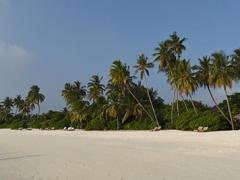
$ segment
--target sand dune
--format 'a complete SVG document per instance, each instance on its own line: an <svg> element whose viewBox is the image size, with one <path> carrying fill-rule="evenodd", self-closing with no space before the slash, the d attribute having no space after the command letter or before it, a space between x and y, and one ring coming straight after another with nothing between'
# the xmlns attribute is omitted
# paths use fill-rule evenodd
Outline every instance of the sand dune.
<svg viewBox="0 0 240 180"><path fill-rule="evenodd" d="M102 180L204 180L240 180L240 131L213 132L207 133L200 133L176 131L162 131L158 132L140 131L125 131L116 132L111 131L103 132L90 131L92 132L80 131L68 132L59 130L55 131L42 131L38 130L28 131L0 130L0 180Z"/></svg>

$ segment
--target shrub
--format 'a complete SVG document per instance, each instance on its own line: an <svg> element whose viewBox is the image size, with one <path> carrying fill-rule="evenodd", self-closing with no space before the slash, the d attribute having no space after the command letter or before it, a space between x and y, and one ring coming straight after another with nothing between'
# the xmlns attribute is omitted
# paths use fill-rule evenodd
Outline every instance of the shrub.
<svg viewBox="0 0 240 180"><path fill-rule="evenodd" d="M107 122L107 124L106 129L109 130L116 130L117 128L117 120L115 119L116 120L111 120Z"/></svg>
<svg viewBox="0 0 240 180"><path fill-rule="evenodd" d="M208 112L209 111L201 112L200 112L196 115L193 110L188 112L185 112L176 118L176 129L183 130L192 130L196 129L200 126L208 127L208 130L211 131L224 130L229 129L229 124L221 117L217 114Z"/></svg>
<svg viewBox="0 0 240 180"><path fill-rule="evenodd" d="M87 123L86 127L84 128L87 130L104 130L105 129L104 120L101 118L96 118Z"/></svg>
<svg viewBox="0 0 240 180"><path fill-rule="evenodd" d="M155 127L154 123L152 123L147 121L133 120L135 121L131 121L125 124L124 123L123 129L126 130L149 130L154 128Z"/></svg>

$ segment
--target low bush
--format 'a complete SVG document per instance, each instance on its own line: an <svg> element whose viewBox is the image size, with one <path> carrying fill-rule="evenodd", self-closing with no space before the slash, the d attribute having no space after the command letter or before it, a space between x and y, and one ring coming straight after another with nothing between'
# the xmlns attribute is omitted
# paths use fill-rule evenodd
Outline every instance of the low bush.
<svg viewBox="0 0 240 180"><path fill-rule="evenodd" d="M84 128L87 130L104 130L105 129L104 120L101 118L96 118L87 123L86 127Z"/></svg>
<svg viewBox="0 0 240 180"><path fill-rule="evenodd" d="M155 127L154 123L146 121L134 120L135 121L131 121L125 124L124 123L123 129L126 130L149 130L154 128Z"/></svg>
<svg viewBox="0 0 240 180"><path fill-rule="evenodd" d="M196 115L194 111L188 111L190 112L185 112L181 114L176 119L176 124L175 122L176 129L183 130L193 130L198 128L199 126L208 127L209 132L210 131L225 130L230 128L229 124L223 118L217 114L209 112L210 111L200 112L197 114Z"/></svg>

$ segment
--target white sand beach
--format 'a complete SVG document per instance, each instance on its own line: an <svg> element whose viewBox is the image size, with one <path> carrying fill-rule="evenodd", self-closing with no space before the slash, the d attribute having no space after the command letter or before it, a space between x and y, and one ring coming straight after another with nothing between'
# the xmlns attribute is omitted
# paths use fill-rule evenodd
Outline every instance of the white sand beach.
<svg viewBox="0 0 240 180"><path fill-rule="evenodd" d="M206 133L202 133L175 131L162 131L158 132L142 131L105 131L101 132L93 131L78 131L70 132L59 130L54 131L26 130L21 131L4 129L0 131L0 179L3 180L100 180L200 180L240 180L240 131L212 132Z"/></svg>

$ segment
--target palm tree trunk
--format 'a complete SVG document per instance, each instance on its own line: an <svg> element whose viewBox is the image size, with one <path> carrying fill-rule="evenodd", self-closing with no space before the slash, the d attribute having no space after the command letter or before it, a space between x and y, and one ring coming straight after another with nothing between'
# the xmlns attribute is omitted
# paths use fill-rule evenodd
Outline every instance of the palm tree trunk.
<svg viewBox="0 0 240 180"><path fill-rule="evenodd" d="M117 130L119 130L119 119L117 115Z"/></svg>
<svg viewBox="0 0 240 180"><path fill-rule="evenodd" d="M185 101L185 98L181 95L183 94L180 94L184 104L187 112L189 111L189 110Z"/></svg>
<svg viewBox="0 0 240 180"><path fill-rule="evenodd" d="M210 95L215 105L215 106L221 114L229 123L230 125L231 123L231 121L229 119L221 109L218 105L210 89L209 85L207 85L207 88Z"/></svg>
<svg viewBox="0 0 240 180"><path fill-rule="evenodd" d="M194 103L192 98L191 94L189 94L190 100L194 110L195 114L198 114Z"/></svg>
<svg viewBox="0 0 240 180"><path fill-rule="evenodd" d="M178 90L176 91L177 95L177 101L176 99L177 103L176 101L177 105L177 113L179 117L179 99L178 98L179 94Z"/></svg>
<svg viewBox="0 0 240 180"><path fill-rule="evenodd" d="M172 125L174 121L173 120L174 104L176 96L176 89L174 89L174 93L172 101L171 115L171 119Z"/></svg>
<svg viewBox="0 0 240 180"><path fill-rule="evenodd" d="M157 117L156 114L155 109L154 109L152 101L150 95L148 87L147 79L144 73L144 77L147 91L148 96L152 109L156 122L159 122ZM158 125L159 125L159 124L158 123Z"/></svg>
<svg viewBox="0 0 240 180"><path fill-rule="evenodd" d="M145 108L140 102L137 98L131 91L128 86L127 89L132 96L140 106L141 106L144 111L153 122L156 123L157 126L160 127L159 122L156 122Z"/></svg>
<svg viewBox="0 0 240 180"><path fill-rule="evenodd" d="M40 104L39 103L37 104L38 108L38 116L40 113Z"/></svg>
<svg viewBox="0 0 240 180"><path fill-rule="evenodd" d="M227 90L225 84L224 86L224 90L226 97L228 109L229 114L231 122L232 130L234 130L234 125L232 116L231 111L231 110L228 97L227 94Z"/></svg>

